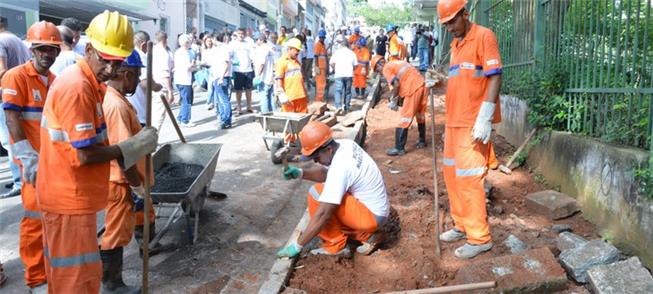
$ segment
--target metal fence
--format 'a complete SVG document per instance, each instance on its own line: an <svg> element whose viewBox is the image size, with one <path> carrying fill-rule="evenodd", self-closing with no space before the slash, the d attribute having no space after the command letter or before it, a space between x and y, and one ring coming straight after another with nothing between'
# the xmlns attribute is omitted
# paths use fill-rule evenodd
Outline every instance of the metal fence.
<svg viewBox="0 0 653 294"><path fill-rule="evenodd" d="M504 64L504 92L510 93L523 78L530 73L547 70L556 67L564 73L563 89L561 95L564 99L566 123L561 128L607 141L653 150L653 33L652 0L475 0L468 4L474 21L492 29L497 37ZM437 56L442 63L447 64L449 45L440 46ZM452 38L441 28L442 44L448 44Z"/></svg>

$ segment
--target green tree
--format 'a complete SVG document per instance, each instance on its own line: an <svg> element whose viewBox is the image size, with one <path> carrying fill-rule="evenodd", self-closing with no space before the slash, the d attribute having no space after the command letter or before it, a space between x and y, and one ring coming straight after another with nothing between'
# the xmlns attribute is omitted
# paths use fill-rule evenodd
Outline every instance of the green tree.
<svg viewBox="0 0 653 294"><path fill-rule="evenodd" d="M378 8L372 7L364 0L347 0L347 8L350 15L354 17L361 16L365 19L366 23L371 26L384 26L390 23L397 24L404 24L415 20L415 16L409 5L400 6L398 5L388 5Z"/></svg>

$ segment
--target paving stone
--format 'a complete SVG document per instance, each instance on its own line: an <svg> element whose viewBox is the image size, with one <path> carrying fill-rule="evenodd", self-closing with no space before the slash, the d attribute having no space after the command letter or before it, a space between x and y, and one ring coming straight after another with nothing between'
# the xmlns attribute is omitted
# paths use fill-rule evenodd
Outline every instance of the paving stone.
<svg viewBox="0 0 653 294"><path fill-rule="evenodd" d="M549 190L532 193L526 196L526 204L527 208L536 213L544 215L554 220L564 218L569 216L580 210L575 199L556 191Z"/></svg>
<svg viewBox="0 0 653 294"><path fill-rule="evenodd" d="M324 114L327 110L327 104L323 102L312 102L312 103L308 105L308 113L318 116L318 117Z"/></svg>
<svg viewBox="0 0 653 294"><path fill-rule="evenodd" d="M574 279L578 282L583 283L587 283L587 270L595 266L609 264L618 260L620 256L619 250L610 244L603 241L604 240L597 239L588 242L578 247L562 251L559 257L561 264Z"/></svg>
<svg viewBox="0 0 653 294"><path fill-rule="evenodd" d="M362 119L364 115L365 114L361 111L354 111L345 115L345 117L341 120L340 124L346 127L350 127L354 125L357 121Z"/></svg>
<svg viewBox="0 0 653 294"><path fill-rule="evenodd" d="M561 233L560 233L556 241L557 248L561 251L561 252L566 250L571 249L578 247L587 243L587 240L577 235L570 232L563 232Z"/></svg>
<svg viewBox="0 0 653 294"><path fill-rule="evenodd" d="M328 126L331 127L337 124L337 120L335 116L327 115L326 115L322 117L318 120L324 123Z"/></svg>
<svg viewBox="0 0 653 294"><path fill-rule="evenodd" d="M514 235L510 234L504 241L504 244L510 249L511 253L516 254L521 252L527 249L527 245Z"/></svg>
<svg viewBox="0 0 653 294"><path fill-rule="evenodd" d="M475 283L489 281L497 281L497 287L488 292L490 293L529 293L533 292L544 293L549 293L562 290L566 288L567 281L566 274L556 259L548 248L540 248L526 251L519 254L503 256L473 262L462 268L457 272L455 280L452 284L458 284ZM487 290L477 292L484 293L488 293Z"/></svg>
<svg viewBox="0 0 653 294"><path fill-rule="evenodd" d="M587 273L589 282L593 292L597 294L646 293L653 293L653 278L650 273L641 263L638 257L635 256L623 261L616 262L608 265L601 265L590 268Z"/></svg>
<svg viewBox="0 0 653 294"><path fill-rule="evenodd" d="M553 232L558 233L564 232L568 232L572 231L571 226L568 224L554 224L551 229Z"/></svg>

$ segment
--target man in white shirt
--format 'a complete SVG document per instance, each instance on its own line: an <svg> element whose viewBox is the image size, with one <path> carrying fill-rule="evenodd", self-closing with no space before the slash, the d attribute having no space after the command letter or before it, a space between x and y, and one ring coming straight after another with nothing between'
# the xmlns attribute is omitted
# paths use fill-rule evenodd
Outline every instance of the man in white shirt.
<svg viewBox="0 0 653 294"><path fill-rule="evenodd" d="M56 75L60 75L61 71L70 65L75 64L77 58L81 57L73 51L73 32L67 27L61 25L56 27L59 31L63 42L60 46L61 50L54 63L50 68L50 71Z"/></svg>
<svg viewBox="0 0 653 294"><path fill-rule="evenodd" d="M254 63L255 73L254 84L260 103L260 110L262 113L271 112L274 110L274 104L272 100L273 95L274 75L274 57L272 49L268 43L265 34L259 34L254 51Z"/></svg>
<svg viewBox="0 0 653 294"><path fill-rule="evenodd" d="M315 41L312 35L311 29L303 28L303 34L306 38L305 42L305 46L303 59L301 64L302 68L302 74L303 72L307 90L308 89L311 89L312 84L311 80L313 79L312 75L312 71L314 59L314 45Z"/></svg>
<svg viewBox="0 0 653 294"><path fill-rule="evenodd" d="M356 250L359 254L369 255L383 239L379 230L387 221L390 210L390 206L382 175L374 160L359 146L353 141L348 139L336 140L332 138L331 130L326 124L316 121L311 121L302 130L299 135L302 148L302 155L309 157L318 164L303 169L291 165L283 173L285 179L305 179L318 182L309 189L308 197L308 210L311 218L305 230L299 235L298 239L277 253L277 257L292 257L298 254L304 246L310 242L313 237L318 236L322 239L322 248L311 250L312 254L348 256L347 239L351 238L362 243Z"/></svg>
<svg viewBox="0 0 653 294"><path fill-rule="evenodd" d="M176 103L173 93L174 93L172 81L172 76L174 63L173 54L169 49L167 45L168 38L167 33L160 31L155 34L156 43L153 47L152 52L153 56L152 73L154 82L155 82L163 86L159 95L164 95L170 105ZM152 124L159 130L165 118L165 107L157 95L153 100L153 119Z"/></svg>
<svg viewBox="0 0 653 294"><path fill-rule="evenodd" d="M276 61L281 57L283 53L282 46L278 44L278 34L275 32L270 32L270 36L268 40L268 44L270 45L271 49L273 52L274 63L276 64Z"/></svg>
<svg viewBox="0 0 653 294"><path fill-rule="evenodd" d="M352 91L351 90L354 72L354 69L358 62L356 54L347 47L344 36L340 35L336 37L336 44L337 48L332 55L330 59L330 66L334 68L335 88L335 105L337 109L337 113L340 114L346 112L350 109L350 103L352 95Z"/></svg>
<svg viewBox="0 0 653 294"><path fill-rule="evenodd" d="M232 69L231 59L233 54L229 45L223 42L225 39L226 33L219 33L215 38L215 44L211 51L211 56L209 60L210 64L210 72L209 79L213 84L213 100L216 106L216 113L220 121L221 129L227 129L231 127L232 111L230 101L230 92Z"/></svg>
<svg viewBox="0 0 653 294"><path fill-rule="evenodd" d="M143 127L146 123L146 116L147 98L146 94L147 90L147 72L146 68L141 68L139 77L140 82L133 94L126 96L131 105L135 108L139 122ZM146 66L147 54L147 43L150 39L149 34L143 31L134 32L134 40L135 50L139 55L140 58ZM161 103L159 97L162 86L155 81L152 86L153 94L152 93L153 101L153 111L154 109L154 103L158 102ZM153 123L156 119L157 123L162 120L154 118L166 113L156 113L152 112ZM154 124L157 129L160 129L160 125Z"/></svg>
<svg viewBox="0 0 653 294"><path fill-rule="evenodd" d="M254 71L252 64L252 51L253 49L251 44L245 40L245 29L239 28L236 32L237 39L231 43L235 58L233 62L234 70L234 88L236 95L237 104L236 115L240 115L241 111L241 103L242 93L245 92L246 98L246 111L251 114L253 111L251 104L251 98L253 86Z"/></svg>
<svg viewBox="0 0 653 294"><path fill-rule="evenodd" d="M181 105L177 119L181 127L192 127L195 125L191 121L191 108L193 101L192 74L196 67L195 66L196 61L193 57L191 50L191 37L185 34L179 35L179 42L180 48L177 49L174 54L174 73L173 78L178 91L179 91Z"/></svg>

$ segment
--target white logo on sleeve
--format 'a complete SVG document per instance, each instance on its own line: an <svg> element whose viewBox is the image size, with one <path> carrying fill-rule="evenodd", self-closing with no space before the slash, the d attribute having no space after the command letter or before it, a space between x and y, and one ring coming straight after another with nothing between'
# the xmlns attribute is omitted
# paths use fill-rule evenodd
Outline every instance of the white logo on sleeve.
<svg viewBox="0 0 653 294"><path fill-rule="evenodd" d="M76 131L83 131L94 130L94 127L92 123L79 123L81 124L76 124L75 127Z"/></svg>
<svg viewBox="0 0 653 294"><path fill-rule="evenodd" d="M489 66L496 65L500 62L496 59L492 59L487 61L486 60L486 64Z"/></svg>
<svg viewBox="0 0 653 294"><path fill-rule="evenodd" d="M13 89L4 88L3 90L2 88L2 93L4 94L11 95L15 95L13 96L17 95L17 91Z"/></svg>

